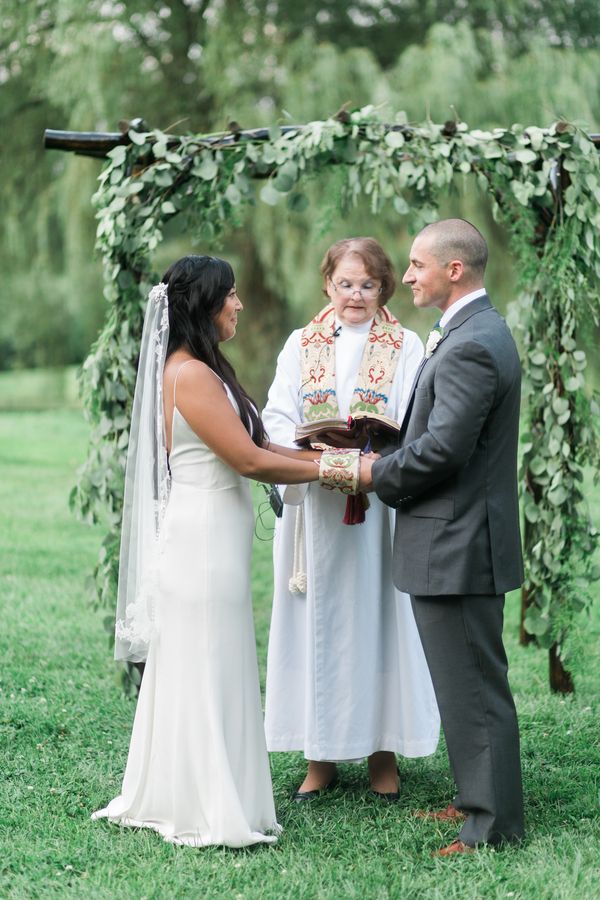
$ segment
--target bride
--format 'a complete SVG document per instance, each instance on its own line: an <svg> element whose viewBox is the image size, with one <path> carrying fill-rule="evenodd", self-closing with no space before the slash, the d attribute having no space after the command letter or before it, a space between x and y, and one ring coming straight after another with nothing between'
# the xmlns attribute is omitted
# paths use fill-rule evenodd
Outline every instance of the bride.
<svg viewBox="0 0 600 900"><path fill-rule="evenodd" d="M218 346L235 335L238 313L243 310L230 264L212 256L188 256L174 263L151 291L146 312L134 402L126 474L116 633L116 659L135 661L147 660L136 712L121 794L92 816L129 826L153 828L169 842L193 846L220 845L238 847L276 840L277 824L263 727L250 590L250 572L253 514L248 478L275 483L301 483L318 480L318 455L311 451L292 451L267 444L261 418Z"/></svg>

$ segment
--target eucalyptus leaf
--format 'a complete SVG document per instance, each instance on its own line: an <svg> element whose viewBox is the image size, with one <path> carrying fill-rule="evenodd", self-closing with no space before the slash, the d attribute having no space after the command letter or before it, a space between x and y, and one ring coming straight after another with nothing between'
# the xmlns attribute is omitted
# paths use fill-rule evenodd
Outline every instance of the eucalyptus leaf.
<svg viewBox="0 0 600 900"><path fill-rule="evenodd" d="M384 141L389 148L396 149L403 146L405 142L405 139L402 133L398 131L391 131L386 134Z"/></svg>
<svg viewBox="0 0 600 900"><path fill-rule="evenodd" d="M132 143L138 146L142 146L147 143L151 135L145 132L138 132L132 129L128 130L128 136Z"/></svg>
<svg viewBox="0 0 600 900"><path fill-rule="evenodd" d="M281 193L275 189L270 179L260 192L260 197L263 202L274 207L278 203L281 197Z"/></svg>
<svg viewBox="0 0 600 900"><path fill-rule="evenodd" d="M540 351L536 351L529 356L529 359L531 363L537 366L544 366L546 362L547 358L545 354Z"/></svg>
<svg viewBox="0 0 600 900"><path fill-rule="evenodd" d="M112 149L107 153L107 157L113 161L114 165L119 166L125 162L126 158L126 147L123 145L118 145Z"/></svg>
<svg viewBox="0 0 600 900"><path fill-rule="evenodd" d="M162 139L155 142L152 146L153 155L158 159L165 157L167 152L167 144L166 139Z"/></svg>
<svg viewBox="0 0 600 900"><path fill-rule="evenodd" d="M290 176L280 171L274 179L273 178L272 184L276 191L283 193L289 192L294 187L294 179Z"/></svg>
<svg viewBox="0 0 600 900"><path fill-rule="evenodd" d="M565 387L568 391L573 392L577 390L584 385L583 379L578 375L569 377L565 381Z"/></svg>
<svg viewBox="0 0 600 900"><path fill-rule="evenodd" d="M134 285L135 283L132 273L128 269L123 269L118 272L117 281L118 285L122 290L126 290Z"/></svg>
<svg viewBox="0 0 600 900"><path fill-rule="evenodd" d="M548 450L550 454L554 456L560 452L561 446L560 442L555 440L554 438L550 438L548 445Z"/></svg>
<svg viewBox="0 0 600 900"><path fill-rule="evenodd" d="M199 177L205 181L209 181L214 179L218 172L218 166L213 156L210 153L206 152L202 156L201 161L196 163L194 166L194 171Z"/></svg>
<svg viewBox="0 0 600 900"><path fill-rule="evenodd" d="M552 409L558 417L569 409L569 402L565 397L555 396L552 401Z"/></svg>
<svg viewBox="0 0 600 900"><path fill-rule="evenodd" d="M531 460L529 464L529 468L533 475L539 475L546 471L547 465L547 461L541 456L536 456Z"/></svg>
<svg viewBox="0 0 600 900"><path fill-rule="evenodd" d="M547 632L536 636L536 642L538 647L545 650L549 650L553 646L554 642L554 638L550 627Z"/></svg>
<svg viewBox="0 0 600 900"><path fill-rule="evenodd" d="M533 635L538 636L545 634L550 629L550 623L548 619L542 616L537 607L533 606L528 609L524 623L527 632Z"/></svg>
<svg viewBox="0 0 600 900"><path fill-rule="evenodd" d="M242 197L240 192L238 188L235 184L229 184L225 192L225 197L228 202L233 205L238 205L241 201Z"/></svg>
<svg viewBox="0 0 600 900"><path fill-rule="evenodd" d="M517 161L526 164L534 162L537 160L538 156L535 152L529 149L524 149L522 150L518 150L514 152L514 156Z"/></svg>
<svg viewBox="0 0 600 900"><path fill-rule="evenodd" d="M272 165L276 162L276 157L277 155L275 149L272 145L268 144L261 147L261 155L260 159L265 167L265 171Z"/></svg>
<svg viewBox="0 0 600 900"><path fill-rule="evenodd" d="M309 199L304 193L293 193L288 196L287 202L288 208L296 212L301 213L307 209L309 205Z"/></svg>
<svg viewBox="0 0 600 900"><path fill-rule="evenodd" d="M563 485L559 485L555 488L554 488L548 492L548 498L551 503L555 506L559 506L563 504L569 495Z"/></svg>
<svg viewBox="0 0 600 900"><path fill-rule="evenodd" d="M288 160L280 167L277 174L283 176L285 176L294 180L298 177L298 167L297 163L292 160Z"/></svg>
<svg viewBox="0 0 600 900"><path fill-rule="evenodd" d="M396 194L393 199L394 208L397 213L401 215L407 215L410 211L410 207L406 200L405 200L403 196Z"/></svg>
<svg viewBox="0 0 600 900"><path fill-rule="evenodd" d="M533 185L529 182L525 182L514 180L510 184L511 191L517 199L523 206L527 206L534 190Z"/></svg>
<svg viewBox="0 0 600 900"><path fill-rule="evenodd" d="M526 504L524 508L524 514L526 519L531 523L536 523L539 519L539 511L536 505L532 502Z"/></svg>
<svg viewBox="0 0 600 900"><path fill-rule="evenodd" d="M173 184L174 176L172 172L165 169L161 168L156 171L154 178L154 184L163 187L169 187Z"/></svg>

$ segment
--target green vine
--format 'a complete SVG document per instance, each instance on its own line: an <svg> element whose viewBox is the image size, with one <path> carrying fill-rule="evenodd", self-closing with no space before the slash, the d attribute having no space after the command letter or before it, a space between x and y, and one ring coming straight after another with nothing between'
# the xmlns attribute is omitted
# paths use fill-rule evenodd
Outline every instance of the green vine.
<svg viewBox="0 0 600 900"><path fill-rule="evenodd" d="M534 635L539 645L548 648L556 644L563 661L569 658L567 640L572 630L575 615L590 603L589 584L600 577L600 570L593 558L599 535L589 517L584 485L585 468L591 467L597 475L600 465L600 452L595 424L600 411L596 400L585 393L586 353L578 347L577 337L581 327L581 310L591 299L581 252L584 227L578 218L570 216L557 231L540 260L539 272L530 293L522 298L523 320L530 324L524 335L528 428L524 436L522 470L526 545L528 550L526 580L529 604L524 624L528 633Z"/></svg>
<svg viewBox="0 0 600 900"><path fill-rule="evenodd" d="M107 531L94 577L98 602L112 608L116 591L123 476L139 339L147 293L154 279L149 260L161 241L163 225L175 215L184 215L191 231L211 241L226 227L238 223L244 204L286 204L291 211L304 211L310 202L301 185L332 165L342 172L342 203L351 207L365 194L374 213L390 202L398 215L410 214L414 230L436 218L438 199L456 178L475 174L480 188L491 196L495 217L509 229L512 251L521 263L523 296L518 300L518 326L522 332L528 423L523 453L526 572L529 603L525 626L541 646L564 645L576 614L589 603L586 585L600 574L591 563L598 536L590 521L582 486L584 468L599 463L600 445L592 418L598 410L584 388L585 353L577 341L586 322L598 322L600 307L597 278L600 273L600 166L596 149L583 132L564 122L546 129L518 126L486 132L469 130L465 123L427 123L414 127L383 124L371 107L335 118L286 129L272 128L267 139L226 135L176 137L159 131L129 131L130 144L111 150L94 200L98 208L97 246L104 259L105 295L111 307L105 328L84 364L81 387L92 430L90 453L71 496L72 504L87 521L104 521ZM560 164L562 177L570 180L563 193L552 187ZM106 616L106 629L112 632L112 617Z"/></svg>

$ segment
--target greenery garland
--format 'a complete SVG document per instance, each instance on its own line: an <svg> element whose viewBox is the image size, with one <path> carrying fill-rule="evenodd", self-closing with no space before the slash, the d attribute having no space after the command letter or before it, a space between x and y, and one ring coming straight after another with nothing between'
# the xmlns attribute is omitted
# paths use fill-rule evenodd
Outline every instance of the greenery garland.
<svg viewBox="0 0 600 900"><path fill-rule="evenodd" d="M523 293L512 315L522 334L527 423L523 459L527 611L524 626L541 647L554 647L564 660L575 617L588 603L587 583L600 575L591 560L599 537L590 520L582 486L585 468L600 460L600 445L593 419L598 410L584 387L585 352L578 343L583 325L600 320L600 162L592 141L577 127L560 121L547 129L517 126L488 132L469 130L465 123L406 125L401 115L394 126L381 122L372 106L334 118L287 129L272 128L265 141L237 135L175 136L159 131L129 131L130 144L111 150L94 199L98 209L97 246L104 259L105 295L110 307L106 325L84 365L81 382L86 411L93 429L89 455L70 500L87 522L104 522L107 528L94 578L96 600L112 609L116 594L123 479L139 340L148 290L153 282L149 259L161 240L163 225L174 215L185 215L189 229L209 240L239 221L242 206L260 201L272 205L285 202L290 210L302 211L310 204L301 184L334 164L342 173L342 202L350 207L365 193L375 214L389 202L401 216L410 213L414 229L436 219L438 199L457 176L475 174L481 188L491 195L494 214L509 230L512 251L519 260ZM114 618L107 614L104 625L112 634ZM556 180L562 177L570 182L562 193Z"/></svg>

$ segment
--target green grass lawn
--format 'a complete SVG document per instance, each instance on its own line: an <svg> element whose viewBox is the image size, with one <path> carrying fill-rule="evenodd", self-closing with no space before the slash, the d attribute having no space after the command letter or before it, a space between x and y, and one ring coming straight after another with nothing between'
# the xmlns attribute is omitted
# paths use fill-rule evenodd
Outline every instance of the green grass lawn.
<svg viewBox="0 0 600 900"><path fill-rule="evenodd" d="M342 767L340 785L328 798L300 808L288 799L304 772L300 754L273 754L272 763L276 805L285 832L277 846L235 851L216 848L197 850L165 844L157 834L90 822L89 814L119 792L135 703L120 692L102 624L103 611L90 608L84 582L95 561L101 534L78 523L68 511L67 496L86 448L87 430L78 412L0 413L0 898L274 898L573 898L600 898L600 839L599 608L584 624L584 639L576 668L577 694L564 699L549 694L545 653L517 646L518 594L509 597L506 632L512 679L521 725L528 836L522 849L486 850L448 860L432 859L430 852L453 838L454 829L417 820L411 813L415 808L446 805L452 790L444 748L425 760L401 760L402 803L386 806L368 798L365 765ZM253 575L259 655L264 668L271 588L270 543L257 541ZM600 496L595 494L595 517L600 518Z"/></svg>
<svg viewBox="0 0 600 900"><path fill-rule="evenodd" d="M53 409L81 409L77 376L79 367L74 365L63 367L0 371L0 412L32 410L39 411Z"/></svg>

